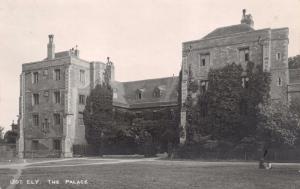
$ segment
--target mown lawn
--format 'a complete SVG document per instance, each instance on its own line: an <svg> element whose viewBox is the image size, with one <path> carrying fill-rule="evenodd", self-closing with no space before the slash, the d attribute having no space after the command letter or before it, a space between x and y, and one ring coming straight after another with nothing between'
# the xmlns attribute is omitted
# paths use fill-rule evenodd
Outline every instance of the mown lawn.
<svg viewBox="0 0 300 189"><path fill-rule="evenodd" d="M6 169L0 169L0 188L3 189L4 189L9 185L10 181L13 177L13 176L17 171L18 170Z"/></svg>
<svg viewBox="0 0 300 189"><path fill-rule="evenodd" d="M92 188L98 189L101 188L151 188L156 189L160 188L165 189L187 188L222 189L235 189L239 188L248 189L255 189L259 188L266 189L293 189L300 188L300 173L298 172L300 165L274 165L272 170L259 170L256 163L231 163L221 162L217 163L193 161L150 161L148 162L142 162L106 165L96 165L72 167L38 168L24 169L20 179L26 180L27 179L39 179L42 183L38 185L18 185L17 188L25 189L46 188L59 188L63 189L72 188L83 189ZM64 184L65 179L76 180L88 180L88 185L76 185ZM47 181L49 179L61 181L59 185L49 185Z"/></svg>

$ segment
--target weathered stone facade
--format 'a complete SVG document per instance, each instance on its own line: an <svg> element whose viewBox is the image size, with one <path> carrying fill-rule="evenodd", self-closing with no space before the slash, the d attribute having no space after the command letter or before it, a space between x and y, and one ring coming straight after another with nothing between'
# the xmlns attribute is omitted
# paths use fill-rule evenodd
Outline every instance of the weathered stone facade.
<svg viewBox="0 0 300 189"><path fill-rule="evenodd" d="M178 84L178 77L171 77L128 82L119 82L114 80L114 65L108 58L106 63L98 62L89 62L79 58L79 50L73 49L66 51L55 53L53 35L49 35L49 43L47 47L48 57L41 61L23 64L20 80L20 115L19 119L20 129L20 136L18 142L18 151L19 157L73 157L73 145L82 145L86 144L85 133L85 127L83 121L83 111L85 107L85 100L95 86L104 82L110 82L113 89L113 107L136 114L143 114L144 110L148 110L154 112L165 108L176 109L178 104L177 98L178 98L177 88Z"/></svg>
<svg viewBox="0 0 300 189"><path fill-rule="evenodd" d="M183 107L181 111L181 125L184 129L186 125L186 110L184 106L188 92L188 76L190 75L194 81L198 81L200 86L203 81L207 80L209 70L222 67L227 64L236 63L241 64L244 69L246 68L247 62L251 61L255 64L262 64L265 71L271 72L271 98L274 100L280 100L288 103L288 97L287 88L289 83L288 60L288 45L289 41L288 36L289 32L288 28L270 29L270 28L255 30L253 28L254 23L251 15L245 15L246 11L244 9L241 24L218 28L206 36L199 40L184 42L182 48L182 101ZM184 142L186 138L182 137L182 142Z"/></svg>
<svg viewBox="0 0 300 189"><path fill-rule="evenodd" d="M21 76L20 107L20 137L18 143L19 157L43 157L47 156L64 157L72 157L72 144L82 144L86 143L85 138L85 132L81 114L84 108L85 99L89 94L91 88L104 80L103 74L107 64L100 62L89 62L79 58L79 50L70 49L72 50L57 53L53 52L54 48L53 35L49 35L48 54L47 58L41 61L23 64Z"/></svg>

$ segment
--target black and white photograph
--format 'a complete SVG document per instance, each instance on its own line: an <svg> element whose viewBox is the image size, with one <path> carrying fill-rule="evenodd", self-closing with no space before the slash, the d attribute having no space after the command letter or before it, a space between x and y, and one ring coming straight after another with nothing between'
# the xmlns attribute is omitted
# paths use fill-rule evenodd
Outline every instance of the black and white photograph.
<svg viewBox="0 0 300 189"><path fill-rule="evenodd" d="M0 0L0 189L199 189L296 189L300 187L300 0L226 0L42 0Z"/></svg>

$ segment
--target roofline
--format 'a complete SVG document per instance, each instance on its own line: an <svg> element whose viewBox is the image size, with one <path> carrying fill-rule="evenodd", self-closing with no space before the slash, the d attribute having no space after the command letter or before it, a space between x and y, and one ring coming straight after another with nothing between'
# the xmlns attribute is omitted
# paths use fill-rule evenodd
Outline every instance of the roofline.
<svg viewBox="0 0 300 189"><path fill-rule="evenodd" d="M37 63L50 62L56 60L58 60L70 58L70 56L66 56L64 57L57 58L51 59L46 59L38 61L30 62L23 63L22 65L39 64Z"/></svg>
<svg viewBox="0 0 300 189"><path fill-rule="evenodd" d="M236 35L241 34L255 32L260 32L266 30L266 31L269 30L284 30L288 29L286 30L290 29L287 27L284 27L280 28L273 28L275 29L269 28L265 28L257 30L249 31L242 32L230 34L229 35L219 36L208 38L203 39L203 38L196 40L187 41L182 43L182 45L188 44L190 43L194 43L198 42L203 41L214 39L218 39L225 38ZM230 27L229 25L228 27Z"/></svg>
<svg viewBox="0 0 300 189"><path fill-rule="evenodd" d="M175 75L170 77L155 78L147 79L139 80L125 81L117 81L115 82L126 83L131 83L140 81L144 81L155 80L166 79L171 78L169 79L174 78L178 78L177 74L175 77Z"/></svg>

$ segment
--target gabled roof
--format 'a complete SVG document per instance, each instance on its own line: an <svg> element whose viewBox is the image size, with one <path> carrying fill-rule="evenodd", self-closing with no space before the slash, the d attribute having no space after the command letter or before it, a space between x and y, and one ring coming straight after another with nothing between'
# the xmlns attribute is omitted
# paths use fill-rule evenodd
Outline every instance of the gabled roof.
<svg viewBox="0 0 300 189"><path fill-rule="evenodd" d="M157 107L164 106L177 105L177 98L178 94L177 91L178 81L178 77L168 77L166 78L161 78L145 80L134 81L126 82L121 82L115 81L111 83L112 87L117 94L115 99L113 99L113 105L128 108L138 108ZM154 90L158 88L164 89L159 97L154 96ZM137 98L137 91L142 91L142 98L140 99Z"/></svg>
<svg viewBox="0 0 300 189"><path fill-rule="evenodd" d="M239 25L234 25L223 27L218 28L214 30L208 34L204 37L201 39L207 39L212 38L225 36L237 33L253 31L255 30L250 26L247 24L237 24Z"/></svg>

